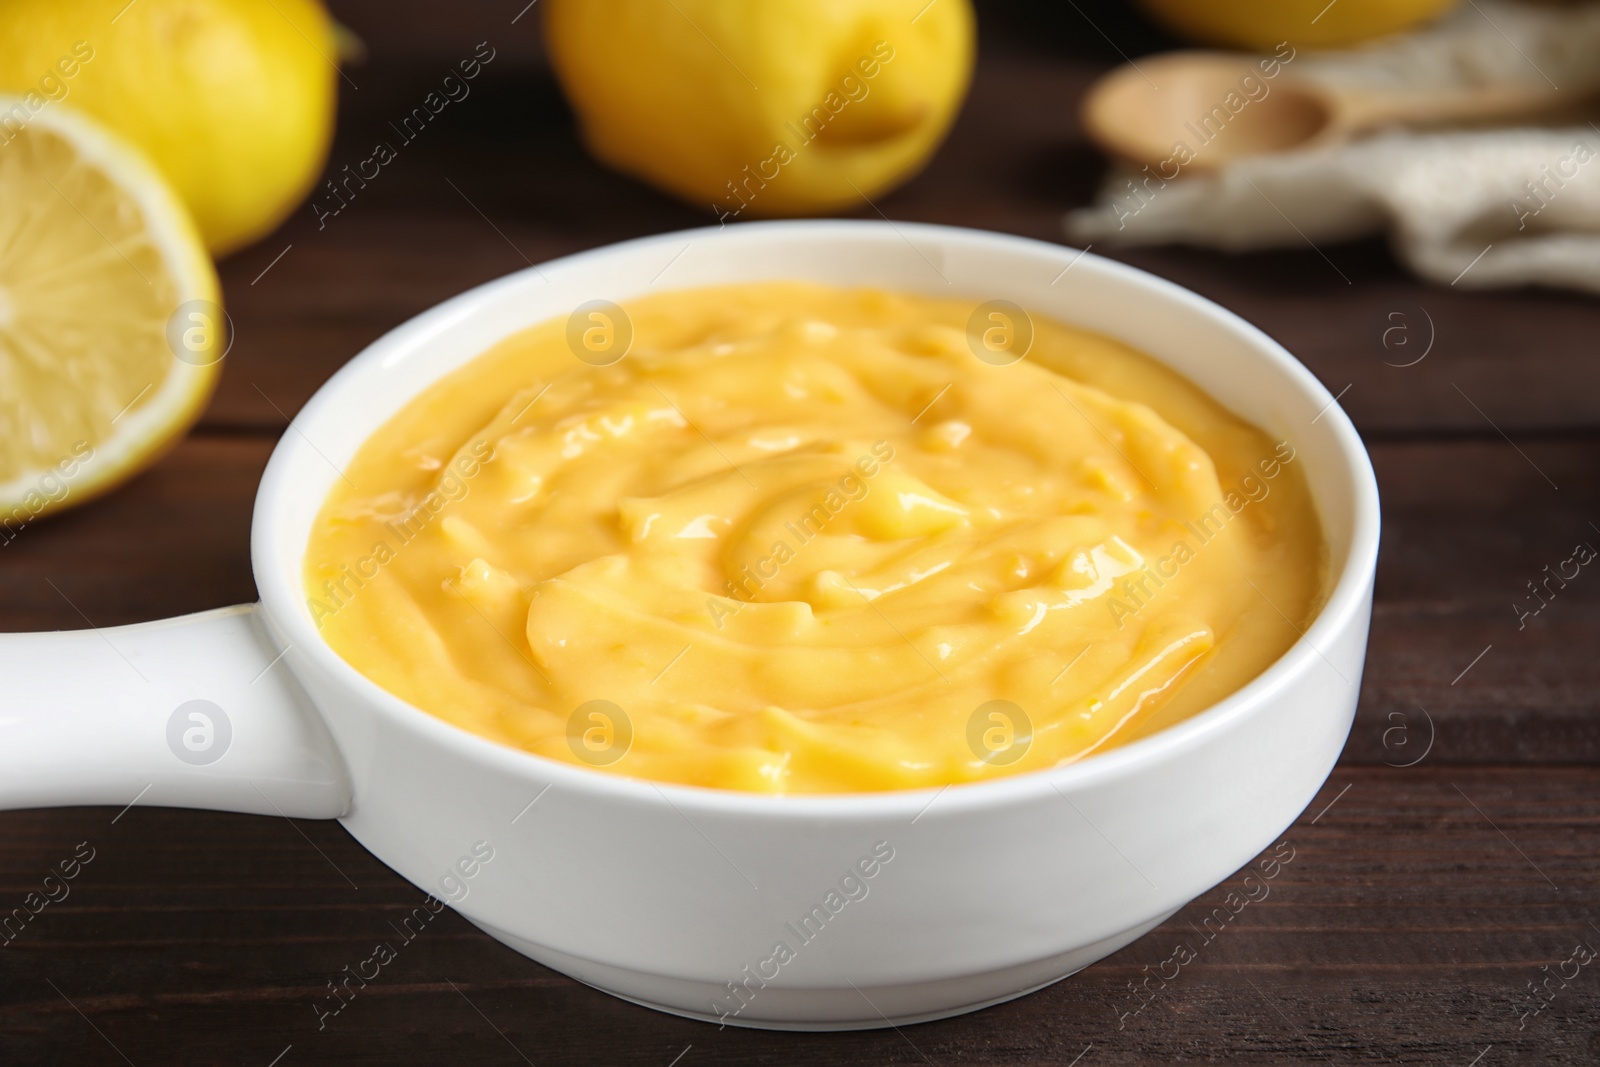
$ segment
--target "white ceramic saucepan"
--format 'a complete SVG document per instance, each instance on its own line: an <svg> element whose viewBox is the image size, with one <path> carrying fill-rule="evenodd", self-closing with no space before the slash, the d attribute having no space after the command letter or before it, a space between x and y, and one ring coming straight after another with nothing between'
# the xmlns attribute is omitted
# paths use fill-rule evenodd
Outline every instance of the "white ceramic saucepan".
<svg viewBox="0 0 1600 1067"><path fill-rule="evenodd" d="M1134 940L1272 845L1317 793L1349 734L1363 665L1379 529L1378 497L1370 463L1351 423L1313 376L1267 336L1214 304L1136 269L1056 245L971 230L880 222L807 221L748 224L633 240L520 272L447 301L382 337L333 377L300 412L272 456L257 497L251 548L261 603L110 630L0 636L0 809L73 804L162 805L339 819L357 840L400 874L515 950L607 992L672 1013L735 1024L796 1029L863 1028L938 1018L1006 1000L1062 978ZM764 279L801 279L1005 301L1116 337L1162 360L1271 436L1291 443L1310 483L1330 551L1332 591L1315 622L1283 657L1242 690L1180 725L1069 767L939 790L786 798L655 784L536 757L468 734L390 695L349 666L320 639L302 594L302 559L313 518L360 444L410 398L509 334L597 299L619 301L645 291Z"/></svg>

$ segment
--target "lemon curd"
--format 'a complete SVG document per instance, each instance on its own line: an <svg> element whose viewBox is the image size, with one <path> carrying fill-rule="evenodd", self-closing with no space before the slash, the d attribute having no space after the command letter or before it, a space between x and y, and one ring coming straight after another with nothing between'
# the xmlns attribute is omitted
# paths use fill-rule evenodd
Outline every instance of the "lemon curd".
<svg viewBox="0 0 1600 1067"><path fill-rule="evenodd" d="M777 794L871 791L967 782L1072 762L1178 722L1243 686L1290 647L1322 602L1327 565L1320 527L1291 442L1272 440L1148 357L1098 335L961 301L782 282L665 293L543 324L511 337L416 397L360 448L312 527L305 567L308 608L331 648L386 690L467 731L544 756L645 779Z"/></svg>

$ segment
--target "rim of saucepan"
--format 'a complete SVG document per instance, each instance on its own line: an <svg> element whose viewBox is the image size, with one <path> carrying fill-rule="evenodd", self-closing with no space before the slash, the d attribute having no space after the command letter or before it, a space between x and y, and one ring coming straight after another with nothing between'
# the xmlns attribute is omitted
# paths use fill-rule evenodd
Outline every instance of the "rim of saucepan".
<svg viewBox="0 0 1600 1067"><path fill-rule="evenodd" d="M896 243L918 235L943 242L981 242L999 250L1051 256L1063 265L1087 266L1230 329L1263 366L1318 401L1352 486L1350 546L1342 559L1328 561L1340 574L1313 623L1284 654L1241 688L1184 721L1080 762L977 782L914 789L827 794L776 795L679 784L613 774L511 748L451 724L397 697L360 673L322 640L298 595L303 548L294 555L295 570L288 574L274 544L280 499L303 490L290 482L291 457L309 448L304 433L285 433L271 456L256 497L251 553L263 607L291 645L397 728L412 731L439 747L441 759L460 759L537 777L550 785L592 795L657 803L664 797L685 808L708 813L748 814L775 819L824 817L855 820L918 816L939 796L941 812L1002 807L1059 794L1057 790L1135 774L1148 766L1182 755L1233 720L1260 712L1322 658L1319 649L1356 620L1375 568L1379 528L1378 491L1370 459L1353 425L1325 387L1276 341L1234 313L1174 283L1122 263L1062 245L971 228L864 220L813 219L756 222L675 232L616 243L561 258L488 282L430 308L372 342L317 391L292 422L314 421L352 379L379 372L395 350L425 344L432 327L461 313L463 306L495 299L537 270L549 275L586 266L589 260L716 240L723 235L784 239L786 234L877 233Z"/></svg>

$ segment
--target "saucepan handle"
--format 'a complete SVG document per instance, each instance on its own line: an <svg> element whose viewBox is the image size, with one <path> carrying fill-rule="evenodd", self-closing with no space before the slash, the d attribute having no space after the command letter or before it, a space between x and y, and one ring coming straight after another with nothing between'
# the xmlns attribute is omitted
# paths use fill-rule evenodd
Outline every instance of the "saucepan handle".
<svg viewBox="0 0 1600 1067"><path fill-rule="evenodd" d="M0 809L90 804L187 807L301 817L340 817L350 808L350 789L343 763L322 720L299 687L262 622L259 605L245 605L156 622L91 630L0 635Z"/></svg>

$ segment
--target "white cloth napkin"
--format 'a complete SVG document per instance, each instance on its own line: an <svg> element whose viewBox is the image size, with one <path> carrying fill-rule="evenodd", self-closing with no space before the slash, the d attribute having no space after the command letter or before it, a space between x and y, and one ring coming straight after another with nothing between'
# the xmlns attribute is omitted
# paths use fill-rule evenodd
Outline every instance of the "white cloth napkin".
<svg viewBox="0 0 1600 1067"><path fill-rule="evenodd" d="M1583 125L1566 128L1529 127L1425 132L1391 129L1339 146L1243 159L1213 174L1183 176L1159 186L1127 168L1112 172L1093 206L1068 213L1065 230L1076 241L1115 244L1187 243L1239 250L1330 242L1388 230L1399 257L1421 276L1465 288L1538 283L1600 291L1600 127ZM1429 30L1346 52L1302 53L1284 70L1295 77L1353 88L1429 92L1452 86L1511 85L1600 88L1600 3L1553 9L1484 0L1468 0L1453 15ZM1128 184L1137 176L1142 196Z"/></svg>

